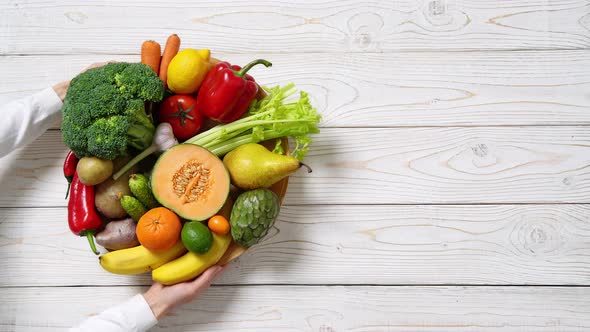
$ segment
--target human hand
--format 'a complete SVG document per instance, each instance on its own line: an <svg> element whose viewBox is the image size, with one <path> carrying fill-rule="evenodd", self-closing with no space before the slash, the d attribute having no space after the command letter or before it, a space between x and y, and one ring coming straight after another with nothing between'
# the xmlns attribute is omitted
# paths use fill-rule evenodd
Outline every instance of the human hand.
<svg viewBox="0 0 590 332"><path fill-rule="evenodd" d="M61 82L57 84L52 87L56 93L62 101L63 102L67 92L70 82L70 80L62 82ZM94 63L82 70L80 73L82 73L90 69L103 66L114 61L110 61L108 62L102 62Z"/></svg>
<svg viewBox="0 0 590 332"><path fill-rule="evenodd" d="M183 304L191 302L204 292L219 275L226 269L227 265L223 266L213 266L206 270L198 277L194 280L181 283L169 286L165 286L159 283L155 282L143 296L158 320L175 308Z"/></svg>
<svg viewBox="0 0 590 332"><path fill-rule="evenodd" d="M83 69L80 73L83 73L88 70L94 68L100 67L110 63L117 62L112 60L111 61L101 62L94 63Z"/></svg>

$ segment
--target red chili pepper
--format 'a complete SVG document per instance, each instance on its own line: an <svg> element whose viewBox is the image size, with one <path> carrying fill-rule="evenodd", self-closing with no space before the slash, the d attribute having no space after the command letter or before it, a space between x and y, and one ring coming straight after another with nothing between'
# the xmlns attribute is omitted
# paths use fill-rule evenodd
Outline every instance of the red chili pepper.
<svg viewBox="0 0 590 332"><path fill-rule="evenodd" d="M76 172L74 175L70 191L70 199L68 205L68 222L70 230L75 234L81 236L86 236L93 252L97 255L99 254L95 245L93 236L102 225L102 221L95 209L95 194L94 187L85 185L80 181Z"/></svg>
<svg viewBox="0 0 590 332"><path fill-rule="evenodd" d="M258 64L262 64L269 68L272 64L264 59L258 59L249 63L243 68L231 65L227 62L221 62L215 65L208 73L201 86L197 97L196 108L198 112L214 120L224 123L229 123L238 119L246 112L250 104L256 96L258 91L258 86L252 77L246 74L252 67Z"/></svg>
<svg viewBox="0 0 590 332"><path fill-rule="evenodd" d="M78 159L72 151L69 151L64 161L63 168L63 172L66 179L68 183L68 187L65 198L67 200L70 189L70 187L74 174L75 174L78 161Z"/></svg>

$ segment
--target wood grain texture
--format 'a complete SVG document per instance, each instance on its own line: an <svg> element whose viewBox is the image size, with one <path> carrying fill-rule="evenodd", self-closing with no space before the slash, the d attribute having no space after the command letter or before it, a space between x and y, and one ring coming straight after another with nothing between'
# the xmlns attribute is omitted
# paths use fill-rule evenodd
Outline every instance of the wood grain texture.
<svg viewBox="0 0 590 332"><path fill-rule="evenodd" d="M274 62L273 69L255 68L252 74L265 85L293 82L308 92L324 119L307 160L315 172L294 174L279 219L266 240L232 263L226 274L196 302L185 306L160 322L155 331L457 331L590 331L590 93L590 2L586 0L512 1L466 0L378 0L363 2L354 0L232 1L180 0L166 1L10 1L0 2L0 105L71 77L91 63L106 60L137 61L141 41L152 38L162 43L171 32L180 34L184 47L210 48L215 56L241 65L261 56ZM65 181L61 169L66 150L57 130L47 132L33 144L0 160L0 331L60 331L147 288L151 275L119 276L103 271L84 240L70 233L66 221Z"/></svg>
<svg viewBox="0 0 590 332"><path fill-rule="evenodd" d="M580 51L433 53L365 54L252 54L245 55L220 53L214 55L243 65L256 57L268 58L274 64L272 68L254 68L252 72L259 82L268 85L285 84L292 81L300 88L310 93L312 102L323 116L322 127L449 126L534 125L575 125L590 124L590 97L590 51ZM121 61L138 61L138 55L109 55L33 56L9 56L0 61L0 71L5 74L0 86L0 103L31 94L59 81L75 76L80 70L91 63L114 59Z"/></svg>
<svg viewBox="0 0 590 332"><path fill-rule="evenodd" d="M590 133L586 127L476 127L472 128L423 128L381 129L359 128L324 128L316 138L305 161L315 170L310 174L299 172L291 176L285 204L425 204L498 203L590 203ZM62 163L67 150L61 141L60 131L49 131L40 137L35 143L14 152L0 160L0 207L26 207L65 206L66 202L63 198L67 185L62 173Z"/></svg>
<svg viewBox="0 0 590 332"><path fill-rule="evenodd" d="M154 331L313 331L321 332L350 331L368 332L397 331L409 332L418 331L586 331L590 326L590 288L532 287L523 288L505 287L301 287L294 286L277 287L215 287L209 290L197 301L182 307L160 321ZM61 331L145 289L126 287L109 287L83 288L50 288L0 289L0 325L3 331Z"/></svg>
<svg viewBox="0 0 590 332"><path fill-rule="evenodd" d="M363 284L396 285L420 284L439 285L445 284L496 285L522 284L553 285L590 285L590 229L588 225L589 205L450 206L284 206L275 227L261 244L253 247L231 265L226 274L219 280L219 284ZM150 273L137 276L118 276L102 270L95 255L91 252L85 239L72 235L67 227L66 208L0 209L0 257L3 267L0 271L0 287L91 285L148 285L152 281Z"/></svg>
<svg viewBox="0 0 590 332"><path fill-rule="evenodd" d="M584 0L531 1L527 0L492 2L488 0L455 1L447 0L376 0L369 3L350 0L346 1L304 0L284 2L258 1L223 1L219 2L183 0L167 1L118 1L107 6L101 1L37 1L22 2L8 1L0 4L0 20L5 27L0 44L0 54L37 54L108 53L114 51L122 53L137 53L141 42L146 39L155 39L163 43L167 35L173 32L179 33L185 42L220 51L237 53L268 52L280 53L303 52L388 52L396 50L562 49L588 48L590 44L590 5Z"/></svg>

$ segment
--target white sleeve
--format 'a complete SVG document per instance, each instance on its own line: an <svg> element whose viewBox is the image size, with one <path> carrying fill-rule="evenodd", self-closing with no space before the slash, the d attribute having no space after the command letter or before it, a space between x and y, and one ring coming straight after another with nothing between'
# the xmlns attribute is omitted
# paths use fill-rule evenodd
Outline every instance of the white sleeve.
<svg viewBox="0 0 590 332"><path fill-rule="evenodd" d="M106 310L98 315L89 318L84 321L78 326L70 329L69 332L141 332L146 331L157 324L157 320L154 315L151 309L141 294L138 294L121 304Z"/></svg>
<svg viewBox="0 0 590 332"><path fill-rule="evenodd" d="M46 131L50 126L58 120L61 115L60 110L63 104L60 98L52 88L48 88L31 96L20 99L1 106L0 107L0 158L17 148L21 147L33 141Z"/></svg>

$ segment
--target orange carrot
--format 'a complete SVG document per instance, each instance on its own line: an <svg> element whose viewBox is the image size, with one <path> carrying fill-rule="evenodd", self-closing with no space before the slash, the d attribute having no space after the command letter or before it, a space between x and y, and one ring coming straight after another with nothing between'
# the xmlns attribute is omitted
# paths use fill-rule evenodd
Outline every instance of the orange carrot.
<svg viewBox="0 0 590 332"><path fill-rule="evenodd" d="M151 67L157 75L159 72L160 61L161 53L161 49L160 44L152 40L148 40L143 42L141 50L141 63L145 64Z"/></svg>
<svg viewBox="0 0 590 332"><path fill-rule="evenodd" d="M167 78L167 73L168 67L173 57L178 53L180 46L180 39L177 34L173 34L168 37L162 57L160 65L160 69L159 76L166 86Z"/></svg>

